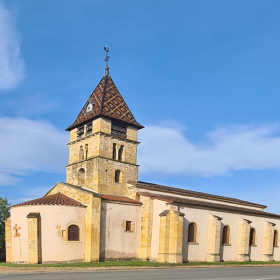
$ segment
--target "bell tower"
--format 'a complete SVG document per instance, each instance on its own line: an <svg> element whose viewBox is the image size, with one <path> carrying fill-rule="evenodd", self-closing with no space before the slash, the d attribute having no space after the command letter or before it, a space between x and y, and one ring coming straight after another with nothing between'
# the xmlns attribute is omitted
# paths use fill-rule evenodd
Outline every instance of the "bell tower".
<svg viewBox="0 0 280 280"><path fill-rule="evenodd" d="M127 192L126 181L138 181L137 148L137 134L139 129L144 128L135 119L109 74L109 67L106 65L104 76L94 90L73 124L65 130L70 131L69 154L69 161L66 167L66 183L86 188L100 193L127 196ZM109 58L107 54L109 50L106 45L105 49L106 53L106 64Z"/></svg>

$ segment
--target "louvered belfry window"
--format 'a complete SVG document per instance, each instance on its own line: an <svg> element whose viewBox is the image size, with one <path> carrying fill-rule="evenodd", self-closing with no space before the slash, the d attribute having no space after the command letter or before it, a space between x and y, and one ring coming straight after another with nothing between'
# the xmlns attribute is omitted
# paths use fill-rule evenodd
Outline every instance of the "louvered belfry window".
<svg viewBox="0 0 280 280"><path fill-rule="evenodd" d="M68 228L68 241L79 241L79 227L75 225L70 225Z"/></svg>
<svg viewBox="0 0 280 280"><path fill-rule="evenodd" d="M127 137L127 124L121 121L114 120L112 121L111 134L118 137L125 138Z"/></svg>

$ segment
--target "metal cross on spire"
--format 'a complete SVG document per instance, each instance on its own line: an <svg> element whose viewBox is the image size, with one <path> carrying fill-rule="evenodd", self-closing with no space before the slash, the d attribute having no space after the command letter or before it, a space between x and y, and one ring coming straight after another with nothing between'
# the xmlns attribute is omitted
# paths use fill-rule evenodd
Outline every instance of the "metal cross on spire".
<svg viewBox="0 0 280 280"><path fill-rule="evenodd" d="M108 61L110 57L111 56L108 56L109 49L107 45L104 47L105 53L106 51L106 56L104 60L106 63L105 72L105 76L109 76L109 72Z"/></svg>

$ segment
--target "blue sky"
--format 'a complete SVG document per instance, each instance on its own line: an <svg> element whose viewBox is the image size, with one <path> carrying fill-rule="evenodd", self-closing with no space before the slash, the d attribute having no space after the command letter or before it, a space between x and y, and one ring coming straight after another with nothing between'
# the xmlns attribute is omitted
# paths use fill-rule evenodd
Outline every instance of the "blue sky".
<svg viewBox="0 0 280 280"><path fill-rule="evenodd" d="M198 1L154 1L58 0L40 1L0 0L0 195L9 199L12 204L41 196L58 181L65 181L65 166L67 162L67 149L68 133L63 130L72 123L89 96L104 74L104 44L110 47L110 74L137 120L146 127L138 133L141 143L138 152L138 162L140 166L139 180L234 197L268 205L268 211L280 213L279 199L280 193L280 119L279 103L280 33L279 1L202 0Z"/></svg>

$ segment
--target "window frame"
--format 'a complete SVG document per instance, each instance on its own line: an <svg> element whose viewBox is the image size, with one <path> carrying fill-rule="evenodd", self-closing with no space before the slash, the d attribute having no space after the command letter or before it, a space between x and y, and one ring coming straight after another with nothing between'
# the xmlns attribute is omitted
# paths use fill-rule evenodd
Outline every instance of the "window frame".
<svg viewBox="0 0 280 280"><path fill-rule="evenodd" d="M251 228L250 231L249 246L256 246L256 232L255 228Z"/></svg>
<svg viewBox="0 0 280 280"><path fill-rule="evenodd" d="M70 224L69 226L68 224L67 231L67 241L70 242L79 242L80 240L80 227L76 224ZM70 227L76 227L78 230L78 235L77 240L70 240L69 236L70 234L70 230L68 230L72 228Z"/></svg>
<svg viewBox="0 0 280 280"><path fill-rule="evenodd" d="M230 245L230 227L227 225L226 224L223 228L222 243L222 245Z"/></svg>
<svg viewBox="0 0 280 280"><path fill-rule="evenodd" d="M197 243L197 226L195 222L191 222L188 227L188 243ZM192 227L192 231L191 229Z"/></svg>
<svg viewBox="0 0 280 280"><path fill-rule="evenodd" d="M279 247L279 241L278 243L279 235L278 230L274 230L273 243L273 247Z"/></svg>

